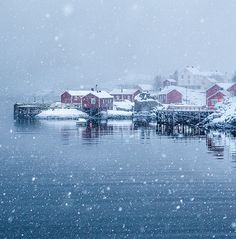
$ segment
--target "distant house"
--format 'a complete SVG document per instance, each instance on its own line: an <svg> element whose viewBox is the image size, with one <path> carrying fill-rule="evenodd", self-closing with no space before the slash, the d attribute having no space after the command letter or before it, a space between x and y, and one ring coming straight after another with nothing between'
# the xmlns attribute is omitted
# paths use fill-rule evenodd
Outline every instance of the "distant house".
<svg viewBox="0 0 236 239"><path fill-rule="evenodd" d="M160 103L165 104L172 104L170 103L177 104L181 104L183 100L183 94L177 88L173 87L166 87L158 93L158 99Z"/></svg>
<svg viewBox="0 0 236 239"><path fill-rule="evenodd" d="M212 108L213 109L217 103L222 102L223 102L225 96L236 96L236 83L217 83L210 87L206 92L206 104L208 108Z"/></svg>
<svg viewBox="0 0 236 239"><path fill-rule="evenodd" d="M134 100L135 96L136 96L141 93L141 90L137 89L115 89L111 91L110 94L111 95L114 97L114 101L121 101L128 100L132 102L134 102Z"/></svg>
<svg viewBox="0 0 236 239"><path fill-rule="evenodd" d="M108 110L113 109L113 96L108 93L105 91L90 91L89 93L82 98L82 107L86 110Z"/></svg>
<svg viewBox="0 0 236 239"><path fill-rule="evenodd" d="M180 86L189 88L194 89L198 89L205 90L209 88L210 86L219 82L226 82L227 80L227 75L217 71L209 72L204 72L199 69L200 68L195 67L191 66L193 67L186 67L184 70L180 71L180 73L178 79L178 85Z"/></svg>
<svg viewBox="0 0 236 239"><path fill-rule="evenodd" d="M167 79L163 81L163 87L172 86L176 86L177 85L177 81L173 79Z"/></svg>
<svg viewBox="0 0 236 239"><path fill-rule="evenodd" d="M82 104L82 97L88 94L90 92L88 91L82 90L78 91L72 90L67 90L69 91L65 91L61 96L61 103L68 104L75 104L81 106Z"/></svg>

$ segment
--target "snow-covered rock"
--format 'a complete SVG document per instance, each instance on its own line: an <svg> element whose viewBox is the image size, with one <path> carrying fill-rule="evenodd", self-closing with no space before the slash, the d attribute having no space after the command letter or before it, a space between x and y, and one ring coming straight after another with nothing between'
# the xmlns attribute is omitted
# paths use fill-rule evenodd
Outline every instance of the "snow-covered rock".
<svg viewBox="0 0 236 239"><path fill-rule="evenodd" d="M101 117L105 119L131 119L133 114L133 113L129 111L113 110L109 110L105 111L102 111L101 113Z"/></svg>

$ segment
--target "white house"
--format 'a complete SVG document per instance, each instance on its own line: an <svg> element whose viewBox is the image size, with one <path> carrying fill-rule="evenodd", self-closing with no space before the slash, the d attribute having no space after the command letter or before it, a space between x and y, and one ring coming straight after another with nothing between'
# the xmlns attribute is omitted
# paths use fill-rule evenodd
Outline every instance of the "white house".
<svg viewBox="0 0 236 239"><path fill-rule="evenodd" d="M186 67L184 70L180 71L179 77L178 80L178 85L180 86L189 88L194 89L206 90L207 89L213 85L219 82L227 82L227 75L217 71L213 72L206 72L200 71L200 69L196 67Z"/></svg>

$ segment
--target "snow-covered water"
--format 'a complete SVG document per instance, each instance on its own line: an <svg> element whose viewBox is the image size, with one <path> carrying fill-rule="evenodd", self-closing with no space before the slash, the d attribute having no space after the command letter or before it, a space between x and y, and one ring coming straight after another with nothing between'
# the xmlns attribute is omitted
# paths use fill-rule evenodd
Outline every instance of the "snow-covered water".
<svg viewBox="0 0 236 239"><path fill-rule="evenodd" d="M7 108L6 114L0 116L0 128L1 132L0 143L0 238L151 238L236 238L236 220L236 140L231 136L222 135L216 132L212 132L206 136L163 136L157 133L154 126L147 128L134 128L130 121L113 121L92 129L78 128L74 121L40 121L28 124L13 122L11 108Z"/></svg>

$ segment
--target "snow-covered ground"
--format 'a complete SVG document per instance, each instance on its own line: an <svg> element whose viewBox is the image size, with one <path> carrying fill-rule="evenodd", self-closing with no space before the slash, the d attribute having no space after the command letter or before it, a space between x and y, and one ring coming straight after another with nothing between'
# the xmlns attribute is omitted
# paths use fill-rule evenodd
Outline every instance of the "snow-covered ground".
<svg viewBox="0 0 236 239"><path fill-rule="evenodd" d="M88 118L88 115L85 113L76 109L48 109L43 111L35 117L41 119L73 119L84 118Z"/></svg>
<svg viewBox="0 0 236 239"><path fill-rule="evenodd" d="M106 111L102 111L101 114L102 118L109 119L131 119L133 114L133 113L129 111L115 110L110 110Z"/></svg>

